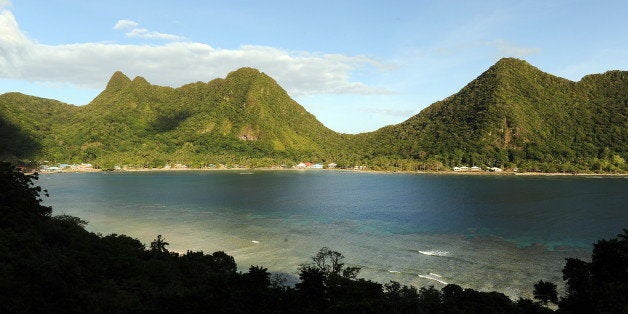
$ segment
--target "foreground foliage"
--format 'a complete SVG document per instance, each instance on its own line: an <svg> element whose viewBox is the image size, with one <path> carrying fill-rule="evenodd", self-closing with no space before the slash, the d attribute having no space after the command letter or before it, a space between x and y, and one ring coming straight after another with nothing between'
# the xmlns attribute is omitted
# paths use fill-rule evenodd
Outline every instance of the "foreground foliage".
<svg viewBox="0 0 628 314"><path fill-rule="evenodd" d="M393 282L384 284L357 278L360 268L345 265L343 255L324 247L310 261L299 266L299 282L293 287L284 286L262 266L251 266L247 272L238 272L234 258L221 251L210 254L189 251L185 254L170 253L165 237L158 235L148 248L137 240L124 235L99 235L84 230L85 221L72 216L51 216L51 208L40 205L41 189L32 183L38 177L25 175L6 163L0 164L0 312L61 312L65 313L106 312L126 313L131 312L293 312L304 313L337 312L458 313L544 313L550 310L526 298L514 302L499 292L481 292L451 284L440 290L430 287L417 288ZM626 310L628 252L626 231L619 238L599 241L595 246L591 263L569 258L563 276L567 282L567 295L559 301L559 311L619 313ZM543 303L555 302L555 284L540 281L535 287L535 294Z"/></svg>

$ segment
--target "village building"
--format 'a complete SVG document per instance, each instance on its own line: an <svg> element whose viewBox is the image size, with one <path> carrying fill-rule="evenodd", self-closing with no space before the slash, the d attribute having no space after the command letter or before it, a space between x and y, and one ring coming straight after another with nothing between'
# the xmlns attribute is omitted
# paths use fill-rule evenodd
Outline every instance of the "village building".
<svg viewBox="0 0 628 314"><path fill-rule="evenodd" d="M81 163L75 168L79 171L92 171L93 169L93 165L89 163Z"/></svg>
<svg viewBox="0 0 628 314"><path fill-rule="evenodd" d="M323 164L318 163L316 164L309 162L302 162L293 167L293 168L300 169L323 169Z"/></svg>

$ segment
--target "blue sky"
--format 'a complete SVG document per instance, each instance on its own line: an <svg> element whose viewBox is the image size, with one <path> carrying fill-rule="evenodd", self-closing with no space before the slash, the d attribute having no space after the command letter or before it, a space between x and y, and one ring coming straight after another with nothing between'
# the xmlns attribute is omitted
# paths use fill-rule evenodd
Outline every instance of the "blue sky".
<svg viewBox="0 0 628 314"><path fill-rule="evenodd" d="M383 126L403 121L427 106L456 92L502 57L515 57L526 60L543 71L577 81L584 75L615 69L628 70L628 1L222 1L60 1L0 0L0 93L15 91L81 105L89 103L103 88L114 71L121 70L130 77L143 76L151 83L176 87L190 82L208 81L244 66L255 67L273 77L290 95L327 126L339 132L354 133L374 130Z"/></svg>

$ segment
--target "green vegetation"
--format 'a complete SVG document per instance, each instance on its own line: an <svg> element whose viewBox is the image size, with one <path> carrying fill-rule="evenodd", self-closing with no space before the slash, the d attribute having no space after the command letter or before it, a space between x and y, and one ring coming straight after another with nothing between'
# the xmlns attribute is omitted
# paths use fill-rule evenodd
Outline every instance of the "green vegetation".
<svg viewBox="0 0 628 314"><path fill-rule="evenodd" d="M267 166L303 160L321 160L326 156L333 156L335 151L345 151L340 135L326 128L302 107L292 100L274 80L254 69L244 68L229 74L226 79L217 79L210 82L189 84L176 89L151 85L140 77L131 80L118 71L113 75L105 90L88 105L77 107L49 100L13 93L0 96L0 115L9 123L22 132L42 149L17 154L20 143L9 130L2 130L4 159L19 158L71 163L90 162L103 168L111 168L115 165L127 165L139 167L162 167L166 164L185 164L197 167L212 164Z"/></svg>
<svg viewBox="0 0 628 314"><path fill-rule="evenodd" d="M564 172L583 171L606 172L627 172L628 166L625 161L628 153L628 71L611 71L603 74L586 76L579 82L573 82L544 73L524 61L513 59L502 59L456 94L434 104L401 124L386 127L374 132L358 135L355 144L366 143L361 146L367 160L383 156L394 156L399 160L422 162L428 169L440 166L452 167L462 165L495 166L505 168L518 168L523 171Z"/></svg>
<svg viewBox="0 0 628 314"><path fill-rule="evenodd" d="M591 263L569 258L563 271L567 287L565 296L558 301L555 283L540 281L534 287L535 302L526 298L514 302L500 292L478 292L451 283L440 290L430 287L403 286L396 282L384 284L357 278L360 268L345 266L342 254L326 248L321 249L310 261L298 267L299 280L294 287L284 286L279 277L272 277L266 268L252 265L247 272L238 272L234 258L220 251L211 254L189 251L185 254L170 252L165 238L159 234L147 249L140 241L124 235L111 234L105 236L84 230L87 222L72 216L51 216L51 207L41 206L40 189L32 182L38 175L25 175L7 163L0 163L0 283L0 313L26 313L145 312L263 312L318 313L322 312L399 313L547 313L552 311L542 305L549 302L558 303L558 311L568 313L625 313L628 309L628 229L614 239L599 241L594 247Z"/></svg>
<svg viewBox="0 0 628 314"><path fill-rule="evenodd" d="M0 160L24 160L70 163L88 162L105 169L126 165L136 167L162 167L167 164L184 164L195 167L217 164L259 167L296 164L301 161L336 162L340 168L366 164L372 170L444 170L463 165L549 172L628 172L628 71L615 71L587 76L576 83L544 73L522 60L502 59L456 94L433 104L403 123L386 127L374 132L355 135L339 134L327 128L295 101L271 78L255 69L243 68L231 73L224 79L189 84L176 89L152 85L140 77L131 80L119 71L113 75L105 90L86 106L77 107L50 100L14 93L0 95Z"/></svg>

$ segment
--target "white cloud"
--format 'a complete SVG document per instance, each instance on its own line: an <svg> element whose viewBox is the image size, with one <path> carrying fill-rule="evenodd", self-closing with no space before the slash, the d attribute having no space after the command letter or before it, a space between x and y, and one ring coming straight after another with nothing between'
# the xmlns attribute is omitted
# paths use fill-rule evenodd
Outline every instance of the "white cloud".
<svg viewBox="0 0 628 314"><path fill-rule="evenodd" d="M364 108L361 108L360 111L378 114L380 115L398 117L404 117L408 118L413 115L417 113L415 110L396 109L388 108L383 108L368 107Z"/></svg>
<svg viewBox="0 0 628 314"><path fill-rule="evenodd" d="M132 77L140 74L152 83L174 87L197 81L208 81L217 77L223 77L228 73L238 68L247 66L257 68L274 78L293 96L313 94L384 94L390 91L350 80L352 72L371 67L385 69L383 65L365 56L348 56L337 54L324 54L305 52L294 52L266 46L243 46L236 49L217 49L207 44L190 42L172 42L160 45L129 45L102 43L84 43L64 45L48 45L37 43L26 36L20 29L12 13L6 10L0 13L0 78L24 80L43 83L55 83L72 84L79 87L102 89L113 71L120 70ZM114 28L136 31L136 36L164 36L168 35L140 29L131 20L119 20Z"/></svg>
<svg viewBox="0 0 628 314"><path fill-rule="evenodd" d="M139 24L137 22L130 20L122 19L124 20L118 20L113 29L117 30L132 29L136 28Z"/></svg>
<svg viewBox="0 0 628 314"><path fill-rule="evenodd" d="M154 31L150 31L144 28L139 28L139 23L131 20L124 19L122 20L118 20L112 29L119 30L126 30L128 31L124 34L128 37L133 37L151 39L157 39L175 41L185 40L185 38L181 36L170 34L162 33Z"/></svg>
<svg viewBox="0 0 628 314"><path fill-rule="evenodd" d="M501 54L506 56L523 57L539 53L541 51L540 48L534 47L528 47L518 46L503 40L496 40L492 42L491 41L490 45L495 46Z"/></svg>
<svg viewBox="0 0 628 314"><path fill-rule="evenodd" d="M185 38L180 36L169 34L162 33L154 31L148 31L147 29L141 28L135 28L130 31L126 33L126 36L131 37L135 37L153 39L173 40L173 41L186 39Z"/></svg>
<svg viewBox="0 0 628 314"><path fill-rule="evenodd" d="M624 70L628 69L628 49L619 48L602 48L586 58L582 59L577 62L558 69L556 73L561 76L575 81L579 81L584 76L589 74L600 73L611 70Z"/></svg>
<svg viewBox="0 0 628 314"><path fill-rule="evenodd" d="M0 0L0 10L2 9L9 8L13 5L12 4L10 0Z"/></svg>

